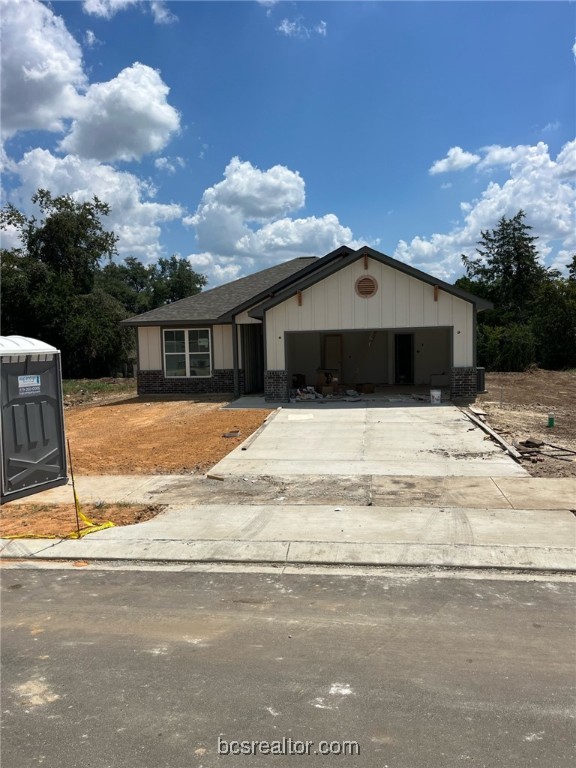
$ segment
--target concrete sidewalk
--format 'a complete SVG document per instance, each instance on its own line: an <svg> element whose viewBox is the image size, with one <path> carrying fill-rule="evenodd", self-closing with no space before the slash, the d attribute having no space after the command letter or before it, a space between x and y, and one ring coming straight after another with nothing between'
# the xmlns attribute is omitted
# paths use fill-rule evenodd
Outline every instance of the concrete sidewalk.
<svg viewBox="0 0 576 768"><path fill-rule="evenodd" d="M175 505L229 504L234 505L269 503L274 506L286 504L311 504L310 490L315 489L314 504L343 503L342 496L354 489L358 498L365 489L365 503L381 507L407 506L426 507L454 507L488 509L510 508L515 509L576 509L576 478L490 477L373 476L366 474L326 478L322 475L265 477L221 475L219 480L197 475L120 475L76 477L76 490L81 503L97 502L112 503L161 503ZM21 504L74 503L71 483L10 503Z"/></svg>
<svg viewBox="0 0 576 768"><path fill-rule="evenodd" d="M265 563L281 567L289 565L430 566L576 572L576 518L569 510L499 509L451 507L369 507L313 505L227 505L171 506L158 517L137 525L107 529L78 540L2 540L2 557L8 559L220 563Z"/></svg>

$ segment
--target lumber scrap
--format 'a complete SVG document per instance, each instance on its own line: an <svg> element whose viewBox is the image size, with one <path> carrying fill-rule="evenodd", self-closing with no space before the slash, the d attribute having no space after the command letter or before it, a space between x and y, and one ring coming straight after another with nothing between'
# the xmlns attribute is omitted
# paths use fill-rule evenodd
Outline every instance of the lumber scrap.
<svg viewBox="0 0 576 768"><path fill-rule="evenodd" d="M461 409L464 414L474 423L482 429L501 445L502 448L513 458L518 461L522 458L522 454L511 445L486 423L480 419L468 409Z"/></svg>

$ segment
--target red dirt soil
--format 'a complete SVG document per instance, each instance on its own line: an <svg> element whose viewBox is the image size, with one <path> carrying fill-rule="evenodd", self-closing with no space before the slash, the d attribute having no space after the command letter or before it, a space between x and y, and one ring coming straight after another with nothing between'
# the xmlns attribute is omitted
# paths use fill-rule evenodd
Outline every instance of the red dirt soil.
<svg viewBox="0 0 576 768"><path fill-rule="evenodd" d="M259 428L271 411L262 409L221 410L229 401L223 396L207 396L188 400L135 398L114 402L67 409L65 415L67 436L70 442L74 472L79 475L199 473L206 471ZM239 437L226 437L222 435L239 430Z"/></svg>

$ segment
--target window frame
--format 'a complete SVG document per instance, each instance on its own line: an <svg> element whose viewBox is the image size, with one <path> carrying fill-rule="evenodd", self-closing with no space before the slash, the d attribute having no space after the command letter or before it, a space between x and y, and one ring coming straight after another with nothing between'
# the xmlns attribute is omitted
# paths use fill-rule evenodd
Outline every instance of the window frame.
<svg viewBox="0 0 576 768"><path fill-rule="evenodd" d="M191 379L195 380L212 378L213 374L213 346L212 331L211 327L171 327L162 329L162 348L163 372L165 378L175 379L179 380L184 379ZM206 331L208 336L208 352L191 352L189 342L189 331ZM184 352L172 353L166 351L166 332L184 332ZM209 356L209 372L205 375L191 375L190 370L191 370L190 361L191 356L207 355ZM167 367L167 356L178 355L184 354L185 358L185 375L181 376L168 374Z"/></svg>

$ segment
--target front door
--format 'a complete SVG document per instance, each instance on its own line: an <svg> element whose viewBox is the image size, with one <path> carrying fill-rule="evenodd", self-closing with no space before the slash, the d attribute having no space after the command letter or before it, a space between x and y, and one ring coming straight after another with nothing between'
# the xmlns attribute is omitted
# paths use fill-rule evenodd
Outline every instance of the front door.
<svg viewBox="0 0 576 768"><path fill-rule="evenodd" d="M405 334L395 334L395 384L414 384L414 338L413 334L405 333Z"/></svg>

